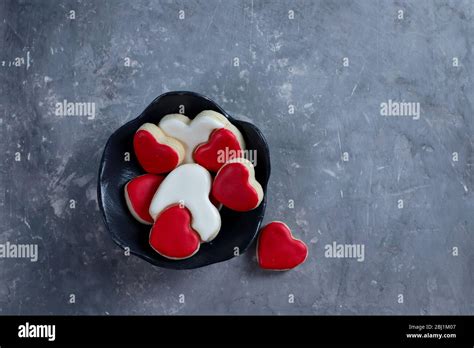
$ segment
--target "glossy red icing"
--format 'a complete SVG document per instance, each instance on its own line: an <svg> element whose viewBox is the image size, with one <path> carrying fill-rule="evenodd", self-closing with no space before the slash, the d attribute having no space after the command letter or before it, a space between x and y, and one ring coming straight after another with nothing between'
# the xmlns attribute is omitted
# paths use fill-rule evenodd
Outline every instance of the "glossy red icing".
<svg viewBox="0 0 474 348"><path fill-rule="evenodd" d="M199 235L191 226L191 213L187 208L177 205L173 205L160 213L153 226L150 233L149 242L153 249L163 256L173 259L183 259L191 256L198 251L200 244L200 239Z"/></svg>
<svg viewBox="0 0 474 348"><path fill-rule="evenodd" d="M248 168L243 164L238 162L226 164L217 174L213 182L211 195L218 201L230 209L237 211L248 211L254 209L259 203L259 197L256 190L251 185L249 181L250 174Z"/></svg>
<svg viewBox="0 0 474 348"><path fill-rule="evenodd" d="M221 128L213 131L210 136L208 142L199 145L195 150L193 155L194 161L210 171L216 172L229 160L241 157L243 154L240 144L233 132L225 128Z"/></svg>
<svg viewBox="0 0 474 348"><path fill-rule="evenodd" d="M260 267L264 269L273 270L288 270L294 268L305 261L308 254L308 250L306 244L299 240L293 238L291 231L283 222L272 222L261 229L259 236L257 250L257 256Z"/></svg>
<svg viewBox="0 0 474 348"><path fill-rule="evenodd" d="M126 186L126 193L130 203L134 213L141 219L151 224L153 220L148 211L152 199L156 191L163 180L165 176L161 176L152 174L145 174L132 179Z"/></svg>
<svg viewBox="0 0 474 348"><path fill-rule="evenodd" d="M146 130L140 130L135 133L133 141L134 150L138 161L145 171L156 174L165 173L175 169L179 162L179 153L172 147L168 145L159 143L155 137L151 133Z"/></svg>

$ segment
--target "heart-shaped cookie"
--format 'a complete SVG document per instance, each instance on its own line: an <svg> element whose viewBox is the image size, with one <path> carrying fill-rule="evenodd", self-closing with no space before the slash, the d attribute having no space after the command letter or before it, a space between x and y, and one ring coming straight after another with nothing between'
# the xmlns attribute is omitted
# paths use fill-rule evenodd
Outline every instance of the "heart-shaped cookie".
<svg viewBox="0 0 474 348"><path fill-rule="evenodd" d="M245 146L242 136L236 127L232 125L228 119L223 115L217 112L210 110L205 110L201 112L192 120L186 116L181 114L170 114L163 117L159 123L159 127L169 136L178 140L184 145L185 153L184 163L194 163L193 155L195 148L199 145L208 141L211 134L214 130L222 128L229 128L237 137L243 149Z"/></svg>
<svg viewBox="0 0 474 348"><path fill-rule="evenodd" d="M212 189L212 196L226 207L236 211L243 212L251 210L259 206L263 198L264 193L262 187L255 179L255 173L254 168L251 162L243 158L239 158L228 162L219 170L213 182Z"/></svg>
<svg viewBox="0 0 474 348"><path fill-rule="evenodd" d="M199 250L200 244L199 234L191 227L191 213L187 208L177 205L173 205L162 211L156 220L150 232L149 241L151 247L162 256L171 259L183 259L191 257Z"/></svg>
<svg viewBox="0 0 474 348"><path fill-rule="evenodd" d="M197 146L193 155L194 161L210 171L217 172L227 161L242 157L244 155L242 146L238 138L231 129L225 128L221 128L213 131L210 136L208 141Z"/></svg>
<svg viewBox="0 0 474 348"><path fill-rule="evenodd" d="M185 155L185 151L183 145L177 140L164 134L162 130L157 126L151 123L144 123L137 131L134 136L133 143L135 154L138 161L145 171L155 174L159 174L168 172L172 170L182 163Z"/></svg>
<svg viewBox="0 0 474 348"><path fill-rule="evenodd" d="M203 167L194 163L189 164L183 164L168 174L156 192L150 205L149 211L151 216L155 218L164 210L171 205L179 203L189 209L192 215L192 227L198 233L203 242L208 242L215 238L220 230L221 224L221 218L218 210L211 202L209 197L212 179L210 173Z"/></svg>
<svg viewBox="0 0 474 348"><path fill-rule="evenodd" d="M280 271L289 270L299 265L305 261L308 254L308 250L306 244L300 240L294 238L288 226L282 222L276 221L268 224L261 229L258 240L257 249L257 257L260 267L267 270L273 270Z"/></svg>
<svg viewBox="0 0 474 348"><path fill-rule="evenodd" d="M153 219L149 213L149 207L154 195L164 178L163 176L151 174L146 174L134 178L126 184L124 190L126 203L132 215L141 223L150 225L153 223Z"/></svg>

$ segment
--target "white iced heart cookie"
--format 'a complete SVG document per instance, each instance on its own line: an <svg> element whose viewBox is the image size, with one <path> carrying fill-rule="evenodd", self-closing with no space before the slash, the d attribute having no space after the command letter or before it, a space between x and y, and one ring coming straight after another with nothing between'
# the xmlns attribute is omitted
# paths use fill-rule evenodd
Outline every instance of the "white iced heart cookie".
<svg viewBox="0 0 474 348"><path fill-rule="evenodd" d="M200 236L202 242L208 242L215 238L219 231L221 226L221 220L219 212L209 199L212 182L211 174L204 168L197 164L186 164L178 167L168 174L160 185L151 202L149 210L151 217L155 220L160 213L171 205L181 203L191 212L192 218L191 226Z"/></svg>
<svg viewBox="0 0 474 348"><path fill-rule="evenodd" d="M211 110L204 110L197 115L193 120L189 119L187 116L179 114L173 114L167 115L159 122L159 126L167 135L177 139L185 146L185 154L184 163L194 163L193 156L194 149L199 145L208 141L210 135L215 129L224 128L228 128L234 131L238 132L238 139L243 145L243 138L238 131L229 121L226 117L219 113ZM245 148L244 144L241 148Z"/></svg>

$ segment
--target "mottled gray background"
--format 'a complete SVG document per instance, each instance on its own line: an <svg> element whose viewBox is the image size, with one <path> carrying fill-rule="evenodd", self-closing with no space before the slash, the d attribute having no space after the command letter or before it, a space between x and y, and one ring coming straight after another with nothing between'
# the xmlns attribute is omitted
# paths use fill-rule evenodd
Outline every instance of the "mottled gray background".
<svg viewBox="0 0 474 348"><path fill-rule="evenodd" d="M468 1L102 1L0 1L0 142L2 150L0 200L0 243L39 243L39 261L0 259L0 314L474 314L473 84L474 2ZM105 230L97 204L96 189L99 160L107 138L116 128L138 115L158 94L174 90L193 90L209 96L235 117L254 122L269 140L273 169L269 187L266 220L285 220L309 246L311 256L303 266L286 273L268 273L258 269L253 250L236 259L197 270L174 271L155 268L134 256L126 257ZM421 102L421 120L382 117L379 113L380 104L388 99ZM97 103L96 119L54 116L54 104L63 100ZM324 258L324 246L331 243L365 243L365 261ZM7 66L16 57L26 57L30 51L30 67ZM349 57L350 67L342 67L342 57ZM397 209L397 200L404 199L405 209ZM66 18L70 10L76 11L76 20ZM70 294L76 294L76 304L68 304ZM349 152L349 162L340 160L343 152ZM132 67L124 67L125 56L132 60ZM77 200L76 209L69 209L69 200ZM459 162L452 161L452 152L459 152ZM452 256L452 247L459 247L459 256ZM235 56L241 61L239 67L232 66ZM295 303L288 303L288 294L295 295ZM185 11L185 20L178 19L180 9ZM397 19L399 9L404 11L404 20ZM459 67L453 67L452 58L459 58ZM295 105L295 114L288 114L289 105ZM399 293L404 295L404 304L397 303ZM179 303L179 294L185 294L185 304ZM21 161L14 161L16 151L22 155ZM287 17L291 9L295 14L293 21ZM294 209L288 208L288 200L294 200Z"/></svg>

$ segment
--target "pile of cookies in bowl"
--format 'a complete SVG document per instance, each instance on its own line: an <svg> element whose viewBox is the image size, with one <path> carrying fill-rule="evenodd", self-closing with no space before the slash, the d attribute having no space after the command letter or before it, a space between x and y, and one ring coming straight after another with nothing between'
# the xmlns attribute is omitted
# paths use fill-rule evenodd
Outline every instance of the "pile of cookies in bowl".
<svg viewBox="0 0 474 348"><path fill-rule="evenodd" d="M171 113L161 116L158 122L142 122L134 132L131 141L133 154L141 169L141 174L131 176L122 187L124 200L129 214L143 227L148 226L147 244L158 257L177 263L194 259L202 249L205 254L214 247L221 238L222 230L228 230L224 223L228 216L233 216L233 234L238 233L239 214L260 210L259 221L252 226L258 226L264 213L266 180L261 184L254 174L258 156L252 154L253 149L247 148L248 134L243 134L230 118L216 110L206 109L200 111L192 118L180 113ZM294 238L288 226L282 222L276 221L268 224L258 232L257 259L261 268L269 270L286 270L294 268L305 261L309 252L304 242Z"/></svg>

